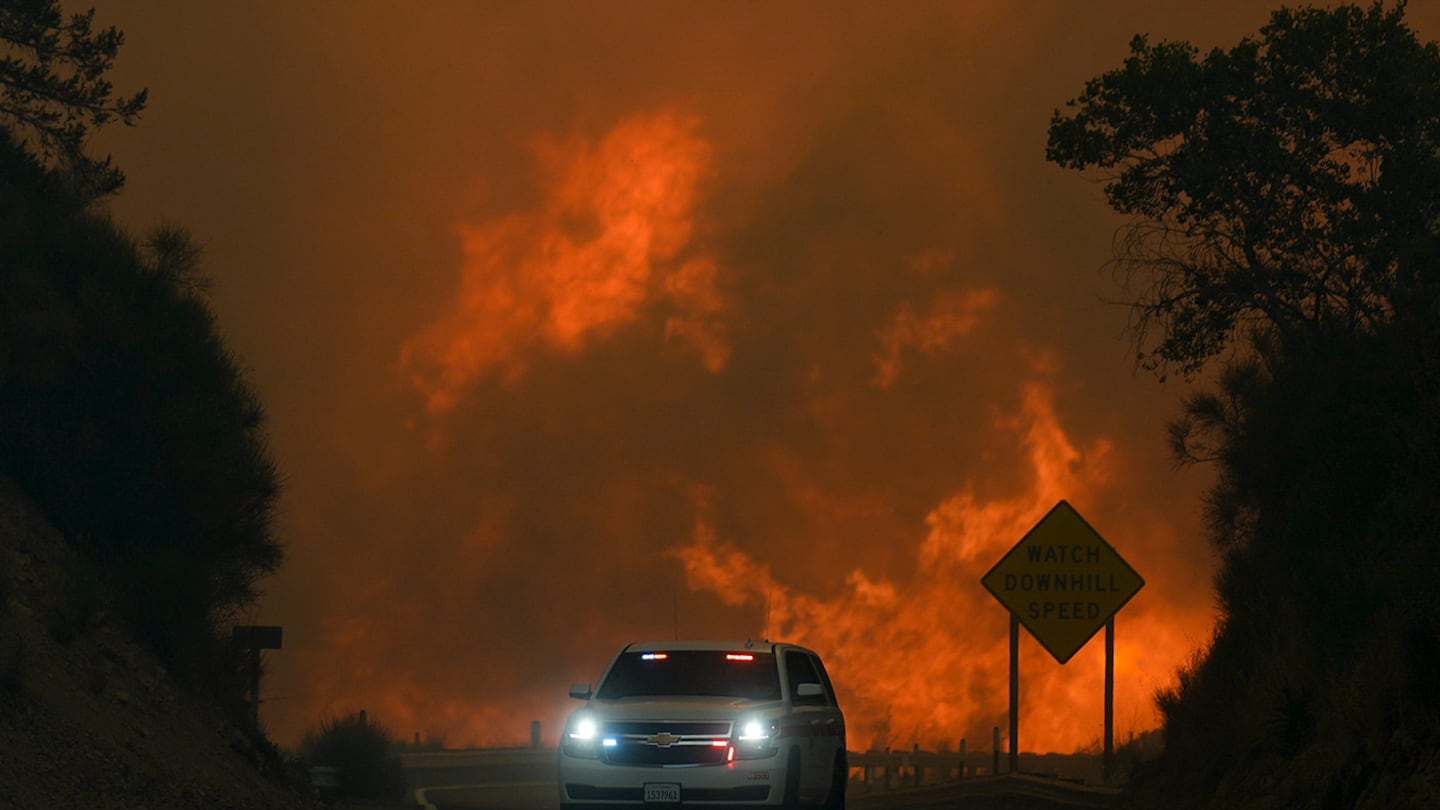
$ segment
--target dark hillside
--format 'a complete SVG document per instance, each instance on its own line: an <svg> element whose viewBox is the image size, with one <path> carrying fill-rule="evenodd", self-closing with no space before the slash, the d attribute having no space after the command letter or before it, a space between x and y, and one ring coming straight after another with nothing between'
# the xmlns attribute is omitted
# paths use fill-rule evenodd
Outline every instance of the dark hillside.
<svg viewBox="0 0 1440 810"><path fill-rule="evenodd" d="M1232 367L1216 397L1191 403L1191 413L1231 414L1212 430L1225 430L1219 480L1208 503L1212 537L1225 562L1216 588L1225 616L1203 660L1183 675L1180 688L1162 695L1167 751L1141 783L1185 786L1202 806L1393 807L1434 807L1440 800L1440 604L1432 579L1440 567L1440 445L1435 438L1440 415L1434 354L1414 342L1416 332L1396 327L1371 336L1317 341L1309 352L1282 352L1263 342L1257 359Z"/></svg>
<svg viewBox="0 0 1440 810"><path fill-rule="evenodd" d="M271 509L278 490L277 474L264 443L262 409L220 337L205 298L194 250L183 237L169 230L140 245L67 186L67 174L42 168L18 146L0 136L0 206L6 226L0 230L0 473L14 478L67 540L90 557L119 602L116 606L164 661L194 682L229 691L223 681L235 663L223 659L227 619L253 599L256 580L279 565L281 550L271 533Z"/></svg>
<svg viewBox="0 0 1440 810"><path fill-rule="evenodd" d="M94 29L93 13L67 14L52 0L0 6L0 330L0 807L298 807L304 804L269 781L280 775L279 755L249 719L244 695L249 661L228 639L234 618L253 603L257 580L276 569L283 555L270 527L279 480L264 439L263 410L221 338L207 300L197 250L182 231L163 227L141 241L111 223L102 202L124 182L119 169L84 152L89 134L108 123L133 124L147 93L115 98L105 75L124 37L117 29Z"/></svg>
<svg viewBox="0 0 1440 810"><path fill-rule="evenodd" d="M155 657L139 644L94 588L94 571L40 514L34 505L9 479L0 479L0 807L15 810L62 808L185 810L300 810L317 806L300 787L284 787L276 758L266 745L226 720L209 699L200 698L177 684Z"/></svg>

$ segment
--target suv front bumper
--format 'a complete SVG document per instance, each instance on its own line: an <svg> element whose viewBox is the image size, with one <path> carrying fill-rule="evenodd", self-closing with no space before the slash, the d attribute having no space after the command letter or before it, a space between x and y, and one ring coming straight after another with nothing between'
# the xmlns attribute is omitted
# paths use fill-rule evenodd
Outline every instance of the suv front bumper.
<svg viewBox="0 0 1440 810"><path fill-rule="evenodd" d="M702 805L708 807L727 805L757 806L778 804L783 800L786 760L780 757L747 760L743 759L724 764L661 767L612 764L599 759L575 757L561 753L559 764L559 792L562 807L593 809L608 806L635 808L643 805L660 810L669 807ZM667 802L644 803L646 784L659 785L679 785L679 803Z"/></svg>

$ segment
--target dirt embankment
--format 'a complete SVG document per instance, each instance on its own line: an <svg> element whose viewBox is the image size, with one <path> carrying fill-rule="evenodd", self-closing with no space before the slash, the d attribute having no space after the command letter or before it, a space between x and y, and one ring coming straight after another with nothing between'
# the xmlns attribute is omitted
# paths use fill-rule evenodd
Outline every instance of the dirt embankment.
<svg viewBox="0 0 1440 810"><path fill-rule="evenodd" d="M183 691L111 614L86 565L12 481L0 477L0 807L16 810L65 808L177 810L313 810L320 806L295 780L287 784L281 767L249 736L225 721L217 709Z"/></svg>

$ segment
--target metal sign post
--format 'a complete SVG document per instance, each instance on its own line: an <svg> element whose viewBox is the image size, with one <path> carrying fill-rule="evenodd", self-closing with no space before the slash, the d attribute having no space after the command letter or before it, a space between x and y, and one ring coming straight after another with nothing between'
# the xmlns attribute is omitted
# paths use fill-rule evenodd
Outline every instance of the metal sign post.
<svg viewBox="0 0 1440 810"><path fill-rule="evenodd" d="M1106 654L1105 665L1104 724L1104 747L1103 770L1105 782L1109 783L1112 775L1112 764L1114 752L1113 718L1114 710L1114 665L1115 643L1115 620L1113 615L1106 624L1105 650Z"/></svg>
<svg viewBox="0 0 1440 810"><path fill-rule="evenodd" d="M1019 654L1020 620L1012 612L1010 624L1010 680L1009 725L1009 772L1013 774L1019 772L1018 722L1019 706Z"/></svg>
<svg viewBox="0 0 1440 810"><path fill-rule="evenodd" d="M259 726L260 685L261 673L261 651L267 649L280 649L282 645L282 628L278 626L251 626L237 625L232 628L232 643L239 649L248 651L249 655L250 680L247 697L251 705L251 722L257 729Z"/></svg>

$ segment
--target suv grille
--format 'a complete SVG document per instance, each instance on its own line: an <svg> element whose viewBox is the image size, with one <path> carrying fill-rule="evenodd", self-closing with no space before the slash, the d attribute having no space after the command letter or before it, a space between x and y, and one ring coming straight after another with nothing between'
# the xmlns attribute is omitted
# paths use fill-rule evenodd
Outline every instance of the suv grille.
<svg viewBox="0 0 1440 810"><path fill-rule="evenodd" d="M728 746L732 724L727 722L618 722L606 725L603 736L608 739L616 739L616 744L602 748L604 760L615 764L651 766L687 766L725 763L728 758ZM716 746L715 741L723 741L726 745Z"/></svg>

